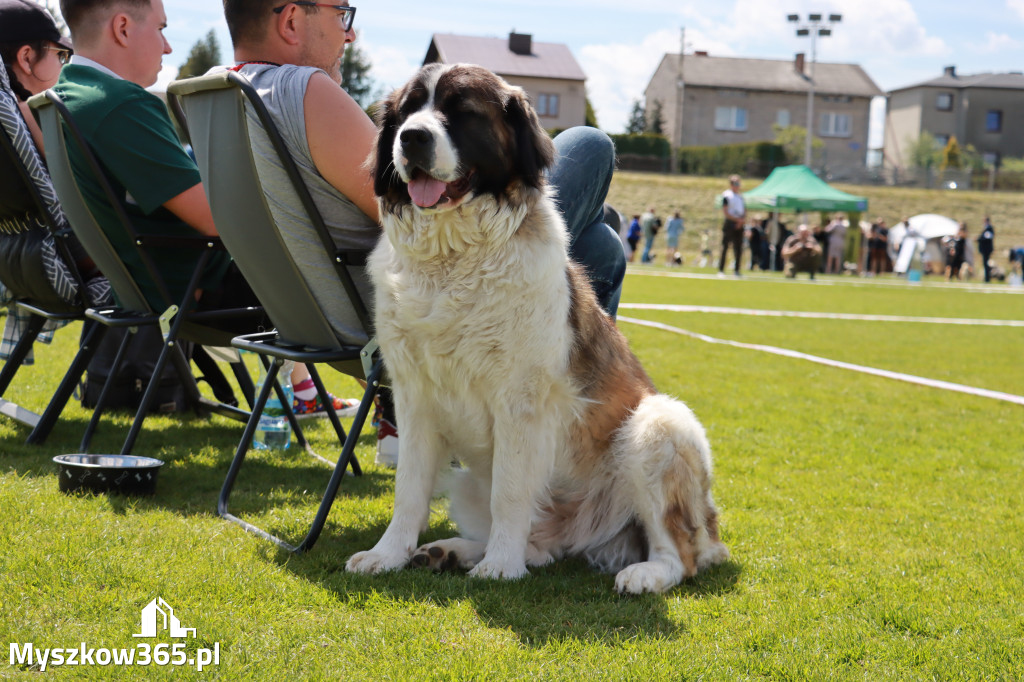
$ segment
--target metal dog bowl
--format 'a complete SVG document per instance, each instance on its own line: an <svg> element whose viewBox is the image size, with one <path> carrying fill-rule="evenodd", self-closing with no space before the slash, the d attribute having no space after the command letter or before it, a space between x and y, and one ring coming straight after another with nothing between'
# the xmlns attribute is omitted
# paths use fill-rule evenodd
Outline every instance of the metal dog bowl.
<svg viewBox="0 0 1024 682"><path fill-rule="evenodd" d="M59 467L59 489L64 493L83 492L106 493L111 492L126 495L150 495L154 493L159 469L165 462L154 458L133 456L88 454L69 454L56 456L52 459Z"/></svg>

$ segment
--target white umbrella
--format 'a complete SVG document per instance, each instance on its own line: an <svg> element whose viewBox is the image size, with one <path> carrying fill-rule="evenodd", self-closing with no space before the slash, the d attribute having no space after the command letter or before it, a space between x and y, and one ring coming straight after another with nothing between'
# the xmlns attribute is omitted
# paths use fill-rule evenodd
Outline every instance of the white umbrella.
<svg viewBox="0 0 1024 682"><path fill-rule="evenodd" d="M923 257L928 261L941 263L943 259L941 248L941 238L955 236L959 229L959 222L948 217L936 214L920 214L908 218L911 230L925 242ZM889 236L888 247L894 263L898 262L901 245L907 233L906 224L902 222L889 229ZM901 267L897 267L896 272L905 272L906 263ZM966 257L969 262L973 262L973 251Z"/></svg>

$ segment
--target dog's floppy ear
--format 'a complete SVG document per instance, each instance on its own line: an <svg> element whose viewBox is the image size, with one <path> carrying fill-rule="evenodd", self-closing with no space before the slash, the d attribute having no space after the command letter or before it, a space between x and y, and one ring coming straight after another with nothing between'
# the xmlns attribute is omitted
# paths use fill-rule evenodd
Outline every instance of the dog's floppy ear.
<svg viewBox="0 0 1024 682"><path fill-rule="evenodd" d="M374 193L379 197L386 198L395 193L402 191L402 180L394 167L392 155L392 149L399 126L397 109L402 90L398 90L392 93L380 106L377 112L378 131L375 150L372 160L372 166L371 170L374 186Z"/></svg>
<svg viewBox="0 0 1024 682"><path fill-rule="evenodd" d="M529 186L539 188L543 183L543 172L554 162L555 148L550 137L541 125L539 120L525 93L521 88L513 87L505 105L506 119L512 130L515 148L513 154L513 164L517 175Z"/></svg>

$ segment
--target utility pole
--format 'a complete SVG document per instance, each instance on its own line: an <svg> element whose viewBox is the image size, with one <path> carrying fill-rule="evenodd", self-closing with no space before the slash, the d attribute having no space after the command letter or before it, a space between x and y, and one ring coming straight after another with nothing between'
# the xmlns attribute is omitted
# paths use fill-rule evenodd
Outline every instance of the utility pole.
<svg viewBox="0 0 1024 682"><path fill-rule="evenodd" d="M674 135L670 135L672 172L675 172L678 167L678 148L683 144L683 121L684 83L683 68L685 45L685 27L681 27L680 32L680 47L678 56L676 89L677 93L674 133L678 133L678 137L675 141L671 141Z"/></svg>

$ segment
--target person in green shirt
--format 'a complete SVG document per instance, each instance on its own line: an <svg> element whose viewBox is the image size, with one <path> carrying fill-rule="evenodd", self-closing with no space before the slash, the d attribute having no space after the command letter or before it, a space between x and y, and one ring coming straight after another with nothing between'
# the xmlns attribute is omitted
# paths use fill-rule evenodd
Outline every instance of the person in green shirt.
<svg viewBox="0 0 1024 682"><path fill-rule="evenodd" d="M182 147L162 100L144 89L156 83L164 56L172 51L163 33L167 20L162 0L61 0L62 13L71 31L76 52L54 88L67 106L117 194L122 197L134 228L142 235L217 236L217 232L197 166ZM74 146L69 145L69 156L82 192L94 216L155 310L162 311L166 306L156 286L145 274L144 267L111 207ZM200 279L196 307L200 309L258 306L260 302L226 252L214 253ZM163 248L148 252L168 287L173 303L180 303L199 256L199 250ZM296 364L291 377L296 397L293 406L307 415L325 415L305 365ZM236 334L257 331L256 322L237 318L208 323ZM354 413L359 401L330 397L340 417ZM257 326L268 328L272 326L266 319Z"/></svg>
<svg viewBox="0 0 1024 682"><path fill-rule="evenodd" d="M62 71L55 90L63 100L100 163L115 192L121 197L134 226L141 235L213 236L217 234L196 165L182 147L162 101L144 89L157 81L163 55L172 51L162 33L166 21L162 1L121 0L112 5L94 0L65 0L63 10L76 46L75 56ZM156 311L167 307L122 228L114 211L74 145L69 145L69 156L84 197L99 224ZM256 304L255 298L236 269L232 268L227 252L216 252L200 278L201 307ZM169 248L150 250L155 265L166 282L174 303L180 302L199 255L199 250ZM224 287L242 300L225 302Z"/></svg>

